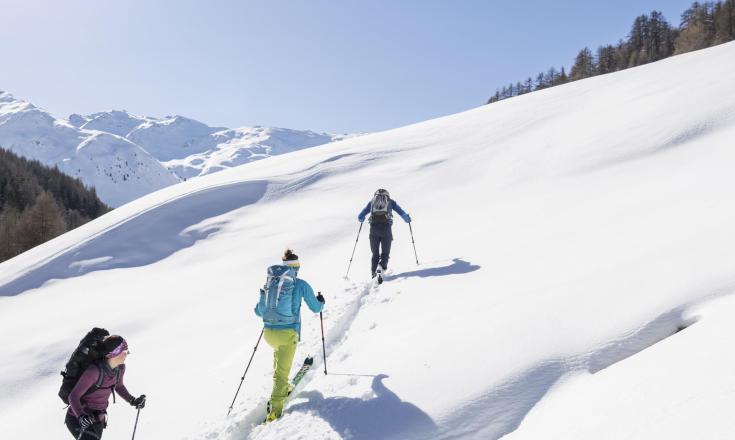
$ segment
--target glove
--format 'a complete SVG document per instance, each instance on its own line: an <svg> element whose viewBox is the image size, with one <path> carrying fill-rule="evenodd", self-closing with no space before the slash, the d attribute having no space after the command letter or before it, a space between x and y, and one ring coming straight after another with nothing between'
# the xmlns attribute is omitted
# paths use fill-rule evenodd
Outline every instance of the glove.
<svg viewBox="0 0 735 440"><path fill-rule="evenodd" d="M137 409L143 409L145 406L146 400L146 396L147 395L143 394L133 400L133 401L129 403Z"/></svg>
<svg viewBox="0 0 735 440"><path fill-rule="evenodd" d="M411 223L411 218L409 214L405 214L405 215L401 217L403 218L405 222L410 223Z"/></svg>
<svg viewBox="0 0 735 440"><path fill-rule="evenodd" d="M91 416L87 415L82 415L78 417L78 422L83 431L84 430L85 430L91 426L95 423L95 421Z"/></svg>
<svg viewBox="0 0 735 440"><path fill-rule="evenodd" d="M322 292L319 292L316 298L320 303L325 304L325 299L321 293Z"/></svg>
<svg viewBox="0 0 735 440"><path fill-rule="evenodd" d="M358 220L360 223L364 222L364 217L358 216Z"/></svg>

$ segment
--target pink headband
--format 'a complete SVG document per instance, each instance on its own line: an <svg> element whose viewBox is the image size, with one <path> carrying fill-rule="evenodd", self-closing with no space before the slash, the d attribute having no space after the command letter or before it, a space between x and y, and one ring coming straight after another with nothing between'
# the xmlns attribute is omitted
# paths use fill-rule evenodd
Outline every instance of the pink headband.
<svg viewBox="0 0 735 440"><path fill-rule="evenodd" d="M124 351L128 350L128 346L126 341L123 339L122 343L117 347L105 356L107 357L105 358L113 358L119 355Z"/></svg>

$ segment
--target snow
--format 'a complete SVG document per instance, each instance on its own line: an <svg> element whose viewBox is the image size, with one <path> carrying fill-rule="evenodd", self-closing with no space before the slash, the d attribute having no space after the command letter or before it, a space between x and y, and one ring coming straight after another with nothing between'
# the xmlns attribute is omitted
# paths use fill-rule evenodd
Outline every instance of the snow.
<svg viewBox="0 0 735 440"><path fill-rule="evenodd" d="M186 179L207 174L269 157L348 138L355 135L337 135L307 131L255 126L235 129L218 131L205 138L198 139L192 146L193 150L198 152L181 158L164 161L165 166L182 178Z"/></svg>
<svg viewBox="0 0 735 440"><path fill-rule="evenodd" d="M50 166L57 166L65 173L79 178L87 185L95 188L102 201L114 208L144 195L180 181L215 172L271 156L357 136L344 134L333 134L255 126L230 129L211 127L198 121L181 116L157 118L134 115L124 110L114 110L87 115L71 114L67 120L56 119L48 113L7 93L0 92L0 145L22 156L39 161ZM82 150L91 143L95 143L97 152L89 154L92 149Z"/></svg>
<svg viewBox="0 0 735 440"><path fill-rule="evenodd" d="M0 146L29 159L36 160L48 166L56 166L67 175L81 179L87 186L94 187L101 200L112 206L118 206L156 190L177 183L181 180L163 167L160 162L139 146L122 137L109 133L77 128L74 123L56 119L47 112L21 100L16 99L8 93L1 93L0 98Z"/></svg>
<svg viewBox="0 0 735 440"><path fill-rule="evenodd" d="M125 336L131 346L126 382L132 393L149 395L136 435L142 438L239 439L466 439L652 439L732 438L735 426L726 412L735 402L730 343L735 286L734 191L735 84L729 78L735 63L734 42L625 71L560 86L431 121L279 155L173 185L133 201L73 231L0 264L0 437L64 438L62 403L54 397L60 383L58 372L81 336L95 324ZM303 329L293 372L308 353L316 362L280 421L260 426L271 384L271 349L261 342L230 417L225 415L262 327L252 311L268 265L276 262L287 245L300 255L302 277L327 298L324 320L329 375L324 375L319 317L302 308ZM418 267L407 225L397 218L387 281L376 289L369 278L368 230L362 230L348 280L343 278L358 230L357 214L378 187L385 187L412 217ZM109 439L130 436L136 412L120 402L110 407Z"/></svg>

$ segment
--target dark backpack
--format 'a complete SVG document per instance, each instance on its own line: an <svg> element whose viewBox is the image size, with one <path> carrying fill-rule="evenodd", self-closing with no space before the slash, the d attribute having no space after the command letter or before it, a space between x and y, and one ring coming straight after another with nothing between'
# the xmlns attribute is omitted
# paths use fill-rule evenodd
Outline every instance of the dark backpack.
<svg viewBox="0 0 735 440"><path fill-rule="evenodd" d="M95 327L82 339L66 364L65 370L60 373L63 377L62 384L58 394L65 404L69 404L68 399L69 395L81 376L89 366L96 363L103 358L99 350L99 344L110 333L105 329ZM97 387L102 383L98 378ZM102 370L99 378L103 377Z"/></svg>
<svg viewBox="0 0 735 440"><path fill-rule="evenodd" d="M390 207L390 198L387 190L380 189L375 193L371 203L371 210L370 223L385 223L391 221L392 217Z"/></svg>

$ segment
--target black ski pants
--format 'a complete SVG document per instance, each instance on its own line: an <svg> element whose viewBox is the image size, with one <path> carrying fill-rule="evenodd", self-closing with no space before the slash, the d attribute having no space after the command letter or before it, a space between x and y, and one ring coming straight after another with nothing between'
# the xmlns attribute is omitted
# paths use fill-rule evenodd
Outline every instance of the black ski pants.
<svg viewBox="0 0 735 440"><path fill-rule="evenodd" d="M81 430L77 417L73 416L71 412L67 412L65 423L70 432L75 439L79 438L82 440L100 440L104 429L103 423L96 423L90 426L85 430L83 435L79 437Z"/></svg>
<svg viewBox="0 0 735 440"><path fill-rule="evenodd" d="M378 264L380 264L383 270L387 269L391 247L391 243L393 239L392 232L392 225L389 221L385 223L371 223L369 239L372 254L371 267L371 273L375 274Z"/></svg>

